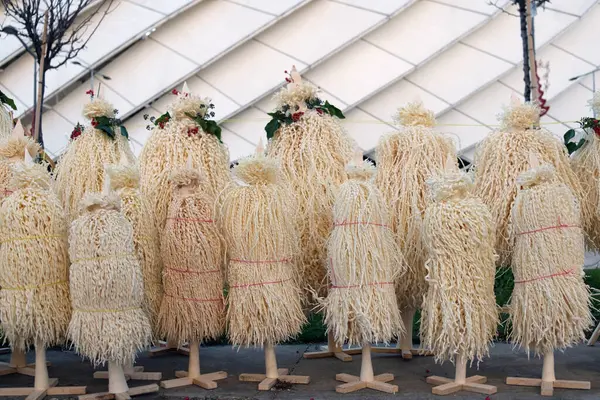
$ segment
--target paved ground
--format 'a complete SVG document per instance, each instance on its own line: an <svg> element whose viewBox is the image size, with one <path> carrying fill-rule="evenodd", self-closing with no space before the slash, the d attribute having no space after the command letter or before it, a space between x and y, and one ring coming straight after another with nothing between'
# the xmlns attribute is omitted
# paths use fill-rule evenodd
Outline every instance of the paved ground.
<svg viewBox="0 0 600 400"><path fill-rule="evenodd" d="M230 377L219 382L219 388L209 392L196 387L173 389L156 394L137 397L137 399L203 399L207 400L278 399L318 400L323 399L381 399L396 398L422 400L439 398L431 394L431 387L424 380L429 375L453 376L454 370L452 364L436 365L431 357L418 357L410 361L403 361L397 357L385 355L374 355L373 362L375 373L393 373L396 378L394 383L399 386L399 394L389 395L369 390L339 396L335 391L336 382L334 378L336 373L359 374L361 356L354 356L353 362L343 363L335 359L303 360L302 353L309 348L314 351L315 346L280 346L277 350L279 368L290 368L291 373L298 375L310 375L312 384L267 392L258 392L256 384L239 382L236 376L241 373L262 373L264 368L262 352L251 349L234 350L230 347L201 348L201 367L203 372L223 370L229 373ZM492 350L492 357L480 365L479 372L475 367L469 370L469 375L478 374L488 376L488 383L498 386L498 393L490 396L490 400L519 400L542 399L537 388L507 387L503 382L506 376L538 377L541 373L541 359L528 360L525 354L513 352L507 344L497 344ZM556 390L553 399L600 399L600 347L582 346L556 354L556 375L558 379L575 380L588 380L592 382L592 391ZM59 378L60 385L88 385L88 393L105 391L107 382L92 379L93 368L71 352L48 351L48 360L52 363L49 376ZM137 365L145 366L147 371L161 371L165 379L173 378L174 370L186 370L187 364L185 356L171 354L156 358L141 357ZM13 375L0 377L0 387L23 386L33 385L33 378ZM477 399L484 400L487 396L462 392L446 397L453 399ZM144 385L149 382L130 381L130 386ZM10 356L2 355L0 360L7 361Z"/></svg>

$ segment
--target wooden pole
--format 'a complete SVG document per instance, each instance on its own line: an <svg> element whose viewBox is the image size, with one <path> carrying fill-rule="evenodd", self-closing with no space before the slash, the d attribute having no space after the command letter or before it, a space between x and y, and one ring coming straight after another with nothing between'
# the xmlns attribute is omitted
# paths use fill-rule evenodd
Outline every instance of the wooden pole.
<svg viewBox="0 0 600 400"><path fill-rule="evenodd" d="M41 55L39 62L38 85L37 95L37 99L35 111L34 134L34 141L38 141L40 129L41 117L43 98L43 93L45 60L46 55L47 51L47 40L48 18L48 11L46 11L44 17L44 24L42 36Z"/></svg>
<svg viewBox="0 0 600 400"><path fill-rule="evenodd" d="M526 0L527 35L528 45L528 55L530 79L530 84L531 102L536 103L539 99L539 82L537 78L537 65L535 55L535 51L533 27L533 22L532 1L536 0ZM535 125L539 125L539 115Z"/></svg>

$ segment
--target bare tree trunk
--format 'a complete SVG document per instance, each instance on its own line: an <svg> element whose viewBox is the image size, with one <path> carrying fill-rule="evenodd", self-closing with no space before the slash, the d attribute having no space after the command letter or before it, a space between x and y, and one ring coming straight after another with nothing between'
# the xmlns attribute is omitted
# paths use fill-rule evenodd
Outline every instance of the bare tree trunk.
<svg viewBox="0 0 600 400"><path fill-rule="evenodd" d="M527 21L527 0L517 0L519 11L521 31L521 36L523 48L523 56L524 90L524 97L527 102L531 100L531 82L530 77L529 54L528 38Z"/></svg>
<svg viewBox="0 0 600 400"><path fill-rule="evenodd" d="M44 147L42 129L42 121L43 103L45 91L45 80L46 72L49 66L46 62L47 46L48 16L48 11L46 11L44 17L44 24L43 28L41 50L39 66L38 95L34 117L34 140L38 142L43 149Z"/></svg>

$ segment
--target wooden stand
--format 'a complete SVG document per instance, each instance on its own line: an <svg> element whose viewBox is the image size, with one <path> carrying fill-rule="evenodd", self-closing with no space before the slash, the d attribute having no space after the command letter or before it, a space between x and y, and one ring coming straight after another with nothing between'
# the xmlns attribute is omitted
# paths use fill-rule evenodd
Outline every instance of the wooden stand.
<svg viewBox="0 0 600 400"><path fill-rule="evenodd" d="M405 327L405 333L398 338L397 346L395 348L391 347L372 347L372 353L395 354L400 354L404 360L411 360L413 356L433 356L432 352L422 349L414 348L412 340L413 322L416 311L417 310L411 309L405 311L402 315L403 323Z"/></svg>
<svg viewBox="0 0 600 400"><path fill-rule="evenodd" d="M155 384L137 387L130 389L127 384L124 370L121 366L113 362L109 362L108 369L109 391L104 393L99 393L79 396L79 400L110 400L114 399L121 400L127 400L134 396L142 395L159 391L159 386Z"/></svg>
<svg viewBox="0 0 600 400"><path fill-rule="evenodd" d="M509 377L505 380L507 385L541 387L541 396L553 396L553 388L589 390L591 389L591 385L589 381L579 381L555 380L554 360L554 353L551 352L544 355L543 362L542 379L537 379L513 377Z"/></svg>
<svg viewBox="0 0 600 400"><path fill-rule="evenodd" d="M466 391L490 395L497 393L497 387L483 384L487 381L486 377L476 375L468 378L466 377L467 359L462 355L458 355L456 359L455 379L453 380L447 378L435 376L427 377L426 382L437 386L432 389L432 393L436 395L446 395L461 391Z"/></svg>
<svg viewBox="0 0 600 400"><path fill-rule="evenodd" d="M205 374L200 374L199 342L192 342L189 346L189 360L188 371L176 371L175 375L178 378L160 382L160 386L166 389L194 385L201 387L208 390L216 389L218 384L214 381L227 378L227 373L222 371Z"/></svg>
<svg viewBox="0 0 600 400"><path fill-rule="evenodd" d="M274 347L272 344L265 344L265 356L266 374L241 374L238 379L243 382L259 382L258 390L263 391L269 391L278 381L290 384L306 384L310 383L310 377L306 376L298 376L288 375L289 371L288 369L278 369Z"/></svg>
<svg viewBox="0 0 600 400"><path fill-rule="evenodd" d="M388 373L374 376L371 357L371 346L369 343L365 343L362 348L362 359L360 377L347 374L336 374L336 381L346 382L345 383L336 387L336 392L341 393L348 393L353 392L367 388L387 393L395 394L398 390L398 386L387 383L394 379L394 375Z"/></svg>
<svg viewBox="0 0 600 400"><path fill-rule="evenodd" d="M328 333L327 338L328 338L328 342L327 346L322 346L322 351L316 352L310 352L304 353L303 357L307 359L313 359L322 358L335 357L344 362L348 362L352 361L351 355L361 354L362 350L360 349L350 349L344 350L338 346L336 344L332 333Z"/></svg>
<svg viewBox="0 0 600 400"><path fill-rule="evenodd" d="M24 387L18 388L0 388L0 396L27 396L26 400L36 400L45 398L46 396L67 395L78 395L86 393L86 386L70 387L55 387L58 383L58 379L49 379L46 360L46 352L44 347L40 345L36 345L36 360L34 373L35 379L33 388ZM23 355L24 360L24 352L16 352Z"/></svg>
<svg viewBox="0 0 600 400"><path fill-rule="evenodd" d="M593 346L597 341L600 336L600 322L595 329L587 344L589 346Z"/></svg>
<svg viewBox="0 0 600 400"><path fill-rule="evenodd" d="M162 379L162 372L144 372L144 367L139 366L135 368L132 361L128 366L124 368L124 373L126 381L131 379L136 380L158 381ZM96 371L93 376L96 379L109 379L109 375L108 371Z"/></svg>
<svg viewBox="0 0 600 400"><path fill-rule="evenodd" d="M189 347L183 346L185 347L178 347L176 343L170 342L166 342L160 341L158 347L152 348L149 352L150 357L154 357L170 353L176 352L183 355L188 356L190 352Z"/></svg>

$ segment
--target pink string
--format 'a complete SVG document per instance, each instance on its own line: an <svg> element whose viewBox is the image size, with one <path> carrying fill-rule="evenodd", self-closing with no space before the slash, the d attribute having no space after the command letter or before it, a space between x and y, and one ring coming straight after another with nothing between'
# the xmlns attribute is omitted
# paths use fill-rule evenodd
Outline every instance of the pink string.
<svg viewBox="0 0 600 400"><path fill-rule="evenodd" d="M569 275L575 273L574 268L571 268L573 269L563 271L558 273L556 273L549 275L525 280L515 281L514 283L516 284L527 283L531 282L550 278L554 277L561 276Z"/></svg>
<svg viewBox="0 0 600 400"><path fill-rule="evenodd" d="M575 228L580 228L580 226L576 225L574 225L562 224L559 217L558 220L558 225L541 228L529 231L522 232L517 234L517 236L526 234L530 234L544 231L554 229Z"/></svg>
<svg viewBox="0 0 600 400"><path fill-rule="evenodd" d="M251 260L235 259L230 259L230 261L239 263L248 264L268 264L279 263L290 262L293 260L290 258L283 258L285 259L275 260L259 260L255 261Z"/></svg>
<svg viewBox="0 0 600 400"><path fill-rule="evenodd" d="M258 286L263 286L273 284L277 284L286 282L292 279L286 279L284 280L274 281L266 282L254 283L250 284L246 284L236 285L230 286L230 288L242 288Z"/></svg>
<svg viewBox="0 0 600 400"><path fill-rule="evenodd" d="M389 225L377 223L360 221L354 222L342 221L344 222L336 222L334 223L334 227L343 226L364 225L369 225L383 227L390 228L390 226Z"/></svg>
<svg viewBox="0 0 600 400"><path fill-rule="evenodd" d="M329 286L330 289L347 288L353 288L365 286L369 286L382 285L380 286L387 285L392 285L395 283L393 282L374 282L376 283L371 283L359 285L353 285L343 286L333 285Z"/></svg>
<svg viewBox="0 0 600 400"><path fill-rule="evenodd" d="M197 271L187 270L177 269L169 267L165 267L165 269L173 271L182 273L199 274L216 273L221 271L219 269L204 271Z"/></svg>
<svg viewBox="0 0 600 400"><path fill-rule="evenodd" d="M201 302L215 302L219 301L223 302L223 298L208 299L190 298L176 296L169 294L165 293L166 296L174 298L188 301Z"/></svg>
<svg viewBox="0 0 600 400"><path fill-rule="evenodd" d="M212 223L215 222L211 219L205 220L207 219L191 218L183 218L171 217L166 218L169 220L184 221L188 221L206 223Z"/></svg>

